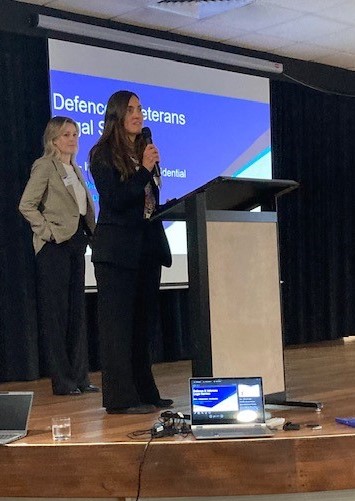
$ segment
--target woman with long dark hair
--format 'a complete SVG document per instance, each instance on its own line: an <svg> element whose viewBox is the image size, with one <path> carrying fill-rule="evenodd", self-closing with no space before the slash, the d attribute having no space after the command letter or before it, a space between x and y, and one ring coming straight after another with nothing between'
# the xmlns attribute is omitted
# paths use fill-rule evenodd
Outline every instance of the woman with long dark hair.
<svg viewBox="0 0 355 501"><path fill-rule="evenodd" d="M153 173L160 156L154 144L147 145L142 134L143 117L141 105L137 95L129 91L118 91L109 98L106 112L104 129L100 139L90 152L90 168L99 194L100 210L94 236L92 260L94 264L98 291L98 316L101 352L103 404L108 413L142 414L154 412L159 408L167 408L173 404L173 400L161 398L153 377L149 345L157 329L159 292L161 266L171 266L171 254L161 221L149 221L159 202L160 178Z"/></svg>

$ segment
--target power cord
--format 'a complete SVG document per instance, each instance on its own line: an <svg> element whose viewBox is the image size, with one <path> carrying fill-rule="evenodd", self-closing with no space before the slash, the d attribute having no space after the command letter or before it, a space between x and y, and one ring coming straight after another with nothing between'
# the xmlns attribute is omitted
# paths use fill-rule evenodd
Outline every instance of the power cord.
<svg viewBox="0 0 355 501"><path fill-rule="evenodd" d="M154 439L157 438L172 436L179 433L181 436L186 437L191 431L190 425L187 424L185 420L190 418L190 416L185 415L180 412L163 411L160 416L157 423L154 424L152 428L143 430L137 430L127 435L130 438L134 438L146 435L150 435L150 439L146 442L140 462L138 470L138 478L137 493L135 501L138 501L140 496L142 474L149 446Z"/></svg>
<svg viewBox="0 0 355 501"><path fill-rule="evenodd" d="M141 480L142 476L143 468L148 450L150 444L154 438L153 436L147 441L145 446L143 452L139 466L138 473L138 477L137 494L135 500L136 501L138 501L140 496L141 486Z"/></svg>

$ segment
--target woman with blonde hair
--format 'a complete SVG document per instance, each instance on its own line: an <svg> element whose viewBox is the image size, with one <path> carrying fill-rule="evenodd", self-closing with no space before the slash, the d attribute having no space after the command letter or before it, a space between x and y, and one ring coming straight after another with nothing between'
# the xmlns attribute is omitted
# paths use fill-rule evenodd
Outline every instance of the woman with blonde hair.
<svg viewBox="0 0 355 501"><path fill-rule="evenodd" d="M86 332L84 279L85 267L85 249L95 227L94 205L79 168L75 163L75 155L77 151L79 130L76 122L69 118L56 116L50 120L44 132L44 155L34 162L29 180L26 186L20 202L19 210L30 224L33 232L33 242L36 258L36 275L39 330L46 364L51 376L53 393L57 395L79 395L83 392L100 391L97 387L91 385L88 376L87 336Z"/></svg>

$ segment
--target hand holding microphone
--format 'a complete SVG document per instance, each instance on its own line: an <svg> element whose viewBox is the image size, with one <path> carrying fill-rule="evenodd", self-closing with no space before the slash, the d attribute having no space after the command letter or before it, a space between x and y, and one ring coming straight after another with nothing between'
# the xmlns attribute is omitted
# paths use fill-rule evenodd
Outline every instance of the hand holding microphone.
<svg viewBox="0 0 355 501"><path fill-rule="evenodd" d="M152 144L148 144L145 149L143 153L142 165L148 170L151 172L155 175L156 175L155 168L156 170L156 163L158 163L159 159L159 153L156 147Z"/></svg>
<svg viewBox="0 0 355 501"><path fill-rule="evenodd" d="M149 127L144 127L142 130L142 134L146 142L147 146L144 151L143 156L143 166L153 173L155 176L160 177L161 173L160 174L159 157L159 153L157 149L152 142L152 136L151 131Z"/></svg>

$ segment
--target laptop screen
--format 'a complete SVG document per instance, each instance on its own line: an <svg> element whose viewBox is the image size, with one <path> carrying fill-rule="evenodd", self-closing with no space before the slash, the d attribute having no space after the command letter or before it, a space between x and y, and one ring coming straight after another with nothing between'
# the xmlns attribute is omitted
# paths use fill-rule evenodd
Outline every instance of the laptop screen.
<svg viewBox="0 0 355 501"><path fill-rule="evenodd" d="M233 378L230 377L226 378L190 378L191 421L191 425L228 424L237 424L264 423L265 419L263 390L261 377L251 377Z"/></svg>
<svg viewBox="0 0 355 501"><path fill-rule="evenodd" d="M32 403L33 393L31 392L8 392L4 393L0 393L0 430L15 431L26 430L27 426L27 422Z"/></svg>

